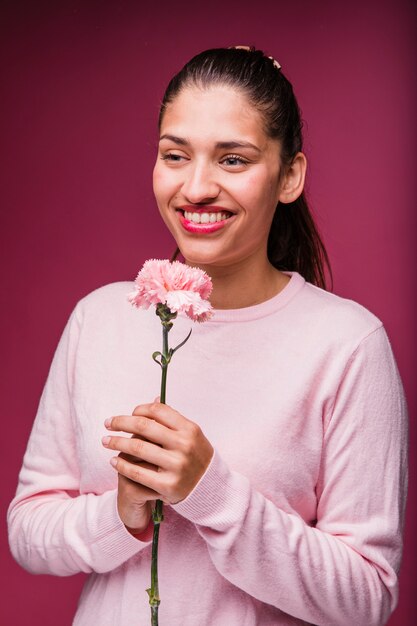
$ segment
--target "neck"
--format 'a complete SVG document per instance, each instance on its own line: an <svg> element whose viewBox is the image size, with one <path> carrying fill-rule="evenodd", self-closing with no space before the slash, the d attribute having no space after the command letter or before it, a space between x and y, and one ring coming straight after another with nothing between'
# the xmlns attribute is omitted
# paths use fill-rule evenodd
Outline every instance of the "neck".
<svg viewBox="0 0 417 626"><path fill-rule="evenodd" d="M238 309L259 304L277 295L286 285L289 281L289 277L272 266L266 258L264 265L254 267L252 262L224 267L209 265L200 267L210 275L213 283L213 291L209 301L215 309Z"/></svg>

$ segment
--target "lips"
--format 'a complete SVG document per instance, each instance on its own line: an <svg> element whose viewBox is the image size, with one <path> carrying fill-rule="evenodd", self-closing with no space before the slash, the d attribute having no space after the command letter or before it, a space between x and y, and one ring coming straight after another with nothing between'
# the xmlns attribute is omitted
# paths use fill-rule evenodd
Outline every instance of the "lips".
<svg viewBox="0 0 417 626"><path fill-rule="evenodd" d="M178 211L180 221L184 229L189 232L196 233L206 234L218 231L226 226L228 221L233 218L233 213L223 207L213 205L208 207L182 206Z"/></svg>

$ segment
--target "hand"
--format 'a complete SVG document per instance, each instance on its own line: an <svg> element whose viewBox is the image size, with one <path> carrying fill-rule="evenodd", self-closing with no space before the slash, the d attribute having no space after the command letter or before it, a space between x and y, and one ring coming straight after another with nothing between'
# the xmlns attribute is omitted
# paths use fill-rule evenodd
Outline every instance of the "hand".
<svg viewBox="0 0 417 626"><path fill-rule="evenodd" d="M121 476L128 480L130 485L134 482L142 491L137 492L143 507L145 500L158 498L169 504L177 503L187 497L194 488L206 470L213 455L213 448L198 426L167 405L155 402L137 406L131 416L116 416L106 421L105 425L109 430L130 433L133 437L110 436L103 439L103 446L122 453L111 462ZM134 498L130 489L124 489L120 499L121 503L120 510L131 510Z"/></svg>
<svg viewBox="0 0 417 626"><path fill-rule="evenodd" d="M146 529L149 523L151 516L151 501L155 501L159 495L147 488L142 486L119 473L118 476L118 484L117 505L119 516L131 534L136 535L142 534ZM138 463L137 459L121 453L119 457L131 463Z"/></svg>

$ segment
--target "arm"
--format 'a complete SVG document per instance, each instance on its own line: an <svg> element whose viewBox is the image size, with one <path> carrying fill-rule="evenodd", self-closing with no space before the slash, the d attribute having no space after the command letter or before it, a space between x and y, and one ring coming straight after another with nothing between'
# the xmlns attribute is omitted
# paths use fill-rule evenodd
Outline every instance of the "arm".
<svg viewBox="0 0 417 626"><path fill-rule="evenodd" d="M397 579L401 550L401 535L405 493L406 412L399 378L386 335L381 328L363 340L348 363L330 412L325 419L322 462L317 487L317 523L315 527L307 525L296 513L290 515L252 488L247 478L230 470L217 454L211 455L209 444L195 426L170 408L162 405L144 405L134 410L139 419L117 417L112 427L143 435L149 441L140 443L140 450L133 450L131 441L114 436L105 444L114 449L135 454L159 467L160 472L151 472L140 464L133 467L123 461L118 461L118 471L158 492L180 515L193 522L206 543L213 563L221 575L248 594L302 620L322 626L381 625L387 620L397 601Z"/></svg>
<svg viewBox="0 0 417 626"><path fill-rule="evenodd" d="M135 538L129 533L119 517L117 510L117 489L98 494L80 494L80 482L76 433L72 418L71 394L80 326L76 309L68 323L55 354L28 445L19 479L17 493L9 508L8 516L10 548L15 558L20 564L31 572L61 575L69 575L79 572L107 572L117 567L148 544L149 533Z"/></svg>
<svg viewBox="0 0 417 626"><path fill-rule="evenodd" d="M188 498L174 507L178 512L194 522L207 543L214 564L227 579L253 596L309 623L330 626L353 624L367 626L384 624L397 603L397 577L401 553L401 537L406 485L406 409L396 366L384 330L379 329L366 338L356 350L347 366L330 414L326 418L321 469L317 487L317 527L309 527L298 516L285 513L254 490L242 476L230 472L220 459L215 459L197 488Z"/></svg>

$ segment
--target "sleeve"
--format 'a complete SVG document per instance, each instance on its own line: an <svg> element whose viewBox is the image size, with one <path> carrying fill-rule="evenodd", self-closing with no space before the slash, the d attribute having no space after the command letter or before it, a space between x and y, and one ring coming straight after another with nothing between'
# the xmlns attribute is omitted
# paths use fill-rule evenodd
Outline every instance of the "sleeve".
<svg viewBox="0 0 417 626"><path fill-rule="evenodd" d="M41 574L70 575L80 572L107 572L117 567L148 545L149 531L135 538L128 532L117 513L117 490L107 491L101 494L80 494L80 479L77 461L76 430L73 423L71 393L80 327L76 308L65 329L56 351L41 399L19 477L17 492L9 507L8 514L9 544L14 558L29 572Z"/></svg>
<svg viewBox="0 0 417 626"><path fill-rule="evenodd" d="M193 492L183 501L173 506L176 511L194 523L206 543L213 563L222 576L258 600L276 607L286 613L317 626L379 626L387 621L397 602L397 576L400 564L406 487L407 413L400 379L385 331L380 327L363 340L350 359L325 422L321 466L317 487L317 524L309 526L296 514L287 513L253 489L245 477L230 470L217 454Z"/></svg>

